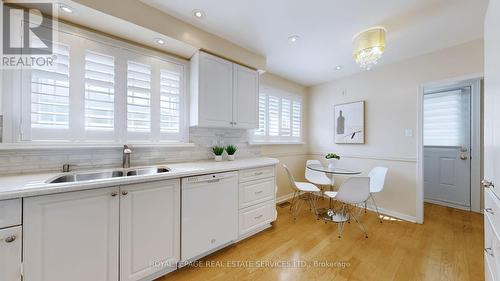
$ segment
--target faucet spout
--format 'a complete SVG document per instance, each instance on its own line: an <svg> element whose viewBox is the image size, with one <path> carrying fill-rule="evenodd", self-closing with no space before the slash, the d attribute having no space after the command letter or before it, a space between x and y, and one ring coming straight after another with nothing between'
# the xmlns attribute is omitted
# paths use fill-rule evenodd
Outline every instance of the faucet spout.
<svg viewBox="0 0 500 281"><path fill-rule="evenodd" d="M132 153L132 149L127 145L124 145L123 150L123 156L122 167L125 168L130 168L130 154Z"/></svg>

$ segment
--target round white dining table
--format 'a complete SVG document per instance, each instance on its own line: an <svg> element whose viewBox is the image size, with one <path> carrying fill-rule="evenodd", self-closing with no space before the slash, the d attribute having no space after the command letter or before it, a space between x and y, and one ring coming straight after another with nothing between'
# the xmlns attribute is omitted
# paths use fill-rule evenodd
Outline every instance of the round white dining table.
<svg viewBox="0 0 500 281"><path fill-rule="evenodd" d="M333 167L325 165L319 164L311 164L307 165L307 169L309 169L318 172L322 172L326 174L331 176L336 175L358 175L362 173L361 171L357 171L341 168L334 166ZM336 222L336 223L341 222L347 221L349 218L330 208L325 208L323 209L317 209L316 214L317 218L325 221Z"/></svg>

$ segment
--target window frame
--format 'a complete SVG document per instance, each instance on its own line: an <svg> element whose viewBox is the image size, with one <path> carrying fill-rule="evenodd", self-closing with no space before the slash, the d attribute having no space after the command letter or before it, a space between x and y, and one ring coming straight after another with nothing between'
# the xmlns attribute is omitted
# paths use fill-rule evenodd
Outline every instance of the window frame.
<svg viewBox="0 0 500 281"><path fill-rule="evenodd" d="M30 98L25 95L30 95L31 74L29 69L12 70L4 75L15 81L5 90L17 93L5 99L4 108L8 104L13 109L4 111L4 144L27 145L52 144L79 145L86 146L96 144L106 144L110 145L126 143L142 145L170 145L178 146L189 142L189 114L188 110L189 94L188 90L189 70L189 62L149 48L139 46L92 31L87 30L59 22L57 29L58 36L55 41L63 44L70 45L70 83L71 87L70 108L70 120L68 132L63 132L55 137L65 139L57 139L33 140L31 133L31 119ZM115 77L114 126L112 136L108 136L110 132L85 130L85 51L113 56L115 61ZM155 62L151 64L151 69L156 68L158 77L152 77L152 84L157 81L158 85L151 86L158 88L158 107L152 100L151 114L153 114L153 108L157 107L158 118L151 117L151 129L157 127L158 131L146 138L142 137L129 137L127 130L126 113L127 81L127 72L126 65L128 60L139 62ZM179 71L180 76L179 87L179 134L167 134L160 132L160 124L154 124L156 118L159 122L160 77L162 68L169 71ZM81 103L75 103L74 100L81 100ZM72 68L71 65L80 65ZM51 135L56 130L51 130ZM174 135L177 139L171 139Z"/></svg>
<svg viewBox="0 0 500 281"><path fill-rule="evenodd" d="M260 125L260 97L264 95L266 98L266 105L264 125L264 135L256 135L260 128L253 130L250 134L249 143L253 145L280 144L289 144L293 145L300 144L304 144L304 100L302 95L289 92L266 85L261 84L259 91L259 127ZM278 122L278 136L269 136L269 96L279 97ZM290 128L289 130L290 136L282 136L282 120L283 110L282 112L283 97L290 101ZM300 104L300 133L299 137L293 137L293 106L296 101Z"/></svg>

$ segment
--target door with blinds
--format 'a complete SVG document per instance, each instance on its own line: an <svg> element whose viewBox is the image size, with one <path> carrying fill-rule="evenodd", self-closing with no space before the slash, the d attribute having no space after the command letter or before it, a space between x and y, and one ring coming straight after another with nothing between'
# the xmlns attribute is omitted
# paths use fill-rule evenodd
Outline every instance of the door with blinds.
<svg viewBox="0 0 500 281"><path fill-rule="evenodd" d="M470 159L471 141L471 86L467 87L429 90L424 93L424 193L425 201L462 209L470 209L471 203L471 163Z"/></svg>

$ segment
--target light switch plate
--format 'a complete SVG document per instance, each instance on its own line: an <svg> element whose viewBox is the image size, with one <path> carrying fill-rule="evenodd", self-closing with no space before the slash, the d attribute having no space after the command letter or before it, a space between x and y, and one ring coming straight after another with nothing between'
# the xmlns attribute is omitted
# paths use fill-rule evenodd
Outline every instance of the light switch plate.
<svg viewBox="0 0 500 281"><path fill-rule="evenodd" d="M405 128L405 136L408 137L412 137L413 135L413 129L411 128Z"/></svg>

